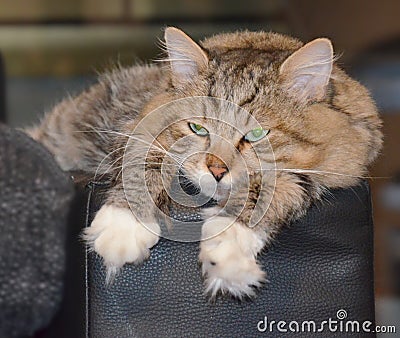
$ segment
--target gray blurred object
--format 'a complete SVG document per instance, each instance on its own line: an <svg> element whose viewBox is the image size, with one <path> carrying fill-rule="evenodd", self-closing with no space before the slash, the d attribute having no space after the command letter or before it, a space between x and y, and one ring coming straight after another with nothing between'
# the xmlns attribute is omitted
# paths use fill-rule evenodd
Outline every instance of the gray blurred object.
<svg viewBox="0 0 400 338"><path fill-rule="evenodd" d="M22 132L0 125L0 280L0 337L17 337L29 335L48 325L60 305L63 293L63 281L65 270L65 254L66 224L74 191L72 183L66 174L61 171L49 152Z"/></svg>
<svg viewBox="0 0 400 338"><path fill-rule="evenodd" d="M400 108L400 97L398 94L400 91L400 38L385 43L377 45L373 48L359 55L351 72L352 75L369 89L380 110L386 113L398 112Z"/></svg>
<svg viewBox="0 0 400 338"><path fill-rule="evenodd" d="M397 174L397 176L386 184L383 188L380 194L383 206L389 210L400 212L400 174Z"/></svg>
<svg viewBox="0 0 400 338"><path fill-rule="evenodd" d="M392 280L392 286L395 292L399 297L400 293L400 229L392 229L392 231L388 233L388 238L390 254L391 275L392 275L391 282ZM398 305L400 308L400 301Z"/></svg>
<svg viewBox="0 0 400 338"><path fill-rule="evenodd" d="M6 97L5 84L5 78L4 61L2 56L0 53L0 123L2 122L6 122L6 102L5 95Z"/></svg>

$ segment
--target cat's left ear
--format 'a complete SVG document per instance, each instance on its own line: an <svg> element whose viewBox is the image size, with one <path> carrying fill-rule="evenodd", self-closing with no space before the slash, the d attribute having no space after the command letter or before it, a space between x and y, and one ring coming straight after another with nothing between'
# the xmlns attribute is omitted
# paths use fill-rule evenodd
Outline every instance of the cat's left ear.
<svg viewBox="0 0 400 338"><path fill-rule="evenodd" d="M331 41L325 38L319 38L308 43L288 57L280 67L280 73L285 89L293 96L303 101L318 100L322 99L325 95L327 85L331 75L333 63L333 49Z"/></svg>
<svg viewBox="0 0 400 338"><path fill-rule="evenodd" d="M177 85L182 84L192 79L200 70L205 68L208 64L208 58L206 52L187 35L182 31L173 27L168 27L165 31L165 42L171 67L173 84Z"/></svg>

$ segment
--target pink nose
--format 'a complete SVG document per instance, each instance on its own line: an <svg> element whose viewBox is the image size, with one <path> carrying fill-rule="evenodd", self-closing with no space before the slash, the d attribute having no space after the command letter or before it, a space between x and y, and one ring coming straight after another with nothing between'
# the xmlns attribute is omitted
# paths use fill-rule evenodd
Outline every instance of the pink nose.
<svg viewBox="0 0 400 338"><path fill-rule="evenodd" d="M208 167L210 171L214 177L217 181L220 181L225 174L228 170L225 166L210 166Z"/></svg>

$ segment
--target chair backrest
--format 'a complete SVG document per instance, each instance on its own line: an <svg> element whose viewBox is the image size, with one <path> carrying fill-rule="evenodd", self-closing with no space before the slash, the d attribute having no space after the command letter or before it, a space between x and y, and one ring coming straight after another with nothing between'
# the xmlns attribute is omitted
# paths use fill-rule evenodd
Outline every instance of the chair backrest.
<svg viewBox="0 0 400 338"><path fill-rule="evenodd" d="M271 248L258 259L267 273L268 281L253 299L240 302L229 298L220 298L211 304L204 295L198 260L198 243L181 243L162 239L153 249L149 260L140 266L126 266L111 286L105 286L105 274L101 259L94 253L89 253L87 259L87 337L253 337L260 336L279 337L287 335L298 327L301 336L314 336L313 330L322 330L317 337L350 336L354 325L346 321L359 322L359 336L375 336L362 330L362 323L372 330L374 323L373 249L373 235L369 187L365 181L352 189L332 191L324 197L324 201L313 206L304 218L286 227L277 238ZM88 225L101 204L103 187L92 183L89 201ZM337 322L337 331L333 333L327 324L329 320ZM287 332L280 331L277 326L278 321L285 321L286 325L280 324ZM289 322L294 322L290 329Z"/></svg>

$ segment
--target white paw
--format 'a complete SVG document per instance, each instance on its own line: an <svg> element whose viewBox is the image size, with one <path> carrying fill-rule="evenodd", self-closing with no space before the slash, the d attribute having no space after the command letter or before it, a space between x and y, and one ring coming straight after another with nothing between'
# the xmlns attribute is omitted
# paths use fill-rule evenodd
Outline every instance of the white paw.
<svg viewBox="0 0 400 338"><path fill-rule="evenodd" d="M245 296L253 296L256 288L260 287L265 280L265 274L258 265L256 259L257 253L262 249L264 242L253 230L231 220L229 222L233 224L222 232L220 232L221 228L226 227L228 218L217 217L206 222L203 227L203 238L209 238L201 242L199 258L202 264L202 269L205 280L206 291L213 299L219 292L223 294L229 293L235 297L242 298ZM214 233L220 233L213 237L209 235Z"/></svg>
<svg viewBox="0 0 400 338"><path fill-rule="evenodd" d="M112 205L104 205L97 213L90 227L84 230L84 238L93 250L103 258L107 271L107 280L112 279L122 266L126 263L139 263L150 256L150 249L158 242L160 231L159 225L155 223L146 224L146 227L139 222L129 209L117 207Z"/></svg>

